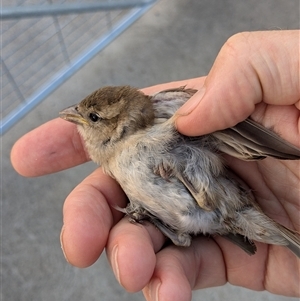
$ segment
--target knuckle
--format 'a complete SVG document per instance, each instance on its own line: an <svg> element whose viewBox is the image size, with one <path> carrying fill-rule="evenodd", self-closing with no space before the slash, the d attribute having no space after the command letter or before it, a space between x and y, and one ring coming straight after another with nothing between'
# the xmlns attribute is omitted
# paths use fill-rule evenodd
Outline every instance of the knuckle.
<svg viewBox="0 0 300 301"><path fill-rule="evenodd" d="M248 53L251 45L251 41L252 33L250 32L243 32L235 34L229 38L228 39L223 46L221 50L222 55L226 56L227 57L232 57L237 58L246 53Z"/></svg>

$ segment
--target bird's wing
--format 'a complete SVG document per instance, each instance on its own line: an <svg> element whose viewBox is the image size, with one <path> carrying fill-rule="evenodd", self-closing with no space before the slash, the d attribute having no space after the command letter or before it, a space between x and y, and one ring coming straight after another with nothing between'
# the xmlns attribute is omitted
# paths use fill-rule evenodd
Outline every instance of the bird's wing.
<svg viewBox="0 0 300 301"><path fill-rule="evenodd" d="M178 87L180 88L167 89L151 95L151 100L153 104L154 111L155 113L156 123L163 122L172 117L179 108L198 90L190 89L185 89L185 87Z"/></svg>
<svg viewBox="0 0 300 301"><path fill-rule="evenodd" d="M178 172L174 173L174 176L181 181L181 183L185 186L199 206L200 207L204 210L209 211L215 210L217 206L215 202L210 199L205 190L199 191L190 180L187 176L182 173Z"/></svg>
<svg viewBox="0 0 300 301"><path fill-rule="evenodd" d="M300 159L300 149L283 139L271 130L266 128L249 118L244 121L239 123L235 126L224 130L213 133L213 136L222 142L219 147L221 151L228 154L243 160L258 160L266 158L268 156L284 160L295 160ZM156 118L160 118L167 119L173 116L179 107L183 105L187 100L198 91L194 89L186 89L184 85L181 87L164 90L152 95L152 100L154 107Z"/></svg>
<svg viewBox="0 0 300 301"><path fill-rule="evenodd" d="M300 159L300 149L280 137L272 131L262 126L249 118L244 121L231 128L213 133L213 136L223 142L219 146L220 151L243 160L256 160L263 159L268 156L284 160L295 160Z"/></svg>
<svg viewBox="0 0 300 301"><path fill-rule="evenodd" d="M157 95L162 94L166 94L173 95L169 93L171 92L178 93L183 93L187 95L189 97L193 96L197 91L196 89L192 89L190 88L186 89L185 86L181 86L177 88L174 88L166 89L152 95L153 98L157 97Z"/></svg>

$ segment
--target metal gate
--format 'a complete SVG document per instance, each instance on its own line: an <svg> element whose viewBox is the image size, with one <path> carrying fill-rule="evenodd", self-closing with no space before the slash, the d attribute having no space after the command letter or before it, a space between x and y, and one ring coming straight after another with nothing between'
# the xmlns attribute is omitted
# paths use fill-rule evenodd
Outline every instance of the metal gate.
<svg viewBox="0 0 300 301"><path fill-rule="evenodd" d="M1 17L1 118L0 131L1 135L5 132L81 67L96 54L105 47L153 5L157 1L102 0L2 0Z"/></svg>

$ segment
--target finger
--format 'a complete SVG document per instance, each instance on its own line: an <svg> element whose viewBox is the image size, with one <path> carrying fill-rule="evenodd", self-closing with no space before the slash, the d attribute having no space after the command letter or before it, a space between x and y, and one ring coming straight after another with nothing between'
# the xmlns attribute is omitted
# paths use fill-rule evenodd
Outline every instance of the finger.
<svg viewBox="0 0 300 301"><path fill-rule="evenodd" d="M220 249L213 239L200 237L195 239L190 247L186 248L171 246L164 249L157 254L157 262L153 276L149 284L145 287L144 292L147 300L170 300L174 301L191 300L191 290L222 285L227 282L226 275L226 271L222 253Z"/></svg>
<svg viewBox="0 0 300 301"><path fill-rule="evenodd" d="M13 166L17 172L24 176L30 177L44 175L66 169L83 163L89 160L88 154L86 153L81 139L74 124L65 121L61 119L57 118L46 123L28 133L19 139L12 148L11 155L11 159Z"/></svg>
<svg viewBox="0 0 300 301"><path fill-rule="evenodd" d="M63 210L63 221L64 223L61 235L61 241L64 254L68 262L77 267L85 267L94 263L98 258L104 249L107 242L110 230L115 223L124 215L120 212L116 210L111 206L125 207L127 199L119 185L111 178L103 173L99 167L72 191L65 202Z"/></svg>
<svg viewBox="0 0 300 301"><path fill-rule="evenodd" d="M240 248L229 241L223 237L217 236L215 239L222 251L223 255L223 259L226 265L226 269L227 281L231 284L237 286L245 287L249 289L258 291L265 290L264 284L266 273L265 267L266 269L268 250L268 245L256 242L255 243L257 249L256 254L251 256L246 253Z"/></svg>
<svg viewBox="0 0 300 301"><path fill-rule="evenodd" d="M156 261L156 257L155 253L161 248L165 241L164 236L150 223L141 224L128 222L128 217L125 217L111 230L109 240L107 246L107 255L113 269L115 275L120 284L129 292L136 292L141 290L148 283L152 276Z"/></svg>
<svg viewBox="0 0 300 301"><path fill-rule="evenodd" d="M171 300L178 301L191 299L191 290L224 285L227 281L234 285L243 286L255 290L263 290L264 286L265 266L268 247L263 244L258 244L258 250L256 255L250 256L238 247L221 237L217 237L214 239L199 237L194 239L192 245L188 248L179 248L174 246L164 249L157 254L157 262L153 276L149 284L145 287L144 292L147 300Z"/></svg>
<svg viewBox="0 0 300 301"><path fill-rule="evenodd" d="M232 126L248 117L255 109L255 105L263 101L268 104L279 105L293 105L299 100L299 83L298 79L299 57L297 50L297 38L299 33L295 31L274 31L268 32L241 33L230 38L222 48L205 82L203 90L189 100L189 102L178 111L182 116L177 119L177 128L185 135L200 135Z"/></svg>

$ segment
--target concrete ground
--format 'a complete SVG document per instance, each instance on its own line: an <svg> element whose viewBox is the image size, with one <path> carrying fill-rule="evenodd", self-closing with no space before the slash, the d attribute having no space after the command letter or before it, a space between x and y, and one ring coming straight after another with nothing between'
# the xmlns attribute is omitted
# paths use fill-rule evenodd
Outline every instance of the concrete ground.
<svg viewBox="0 0 300 301"><path fill-rule="evenodd" d="M2 283L1 300L10 301L46 301L61 300L110 301L119 300L128 301L143 300L142 293L130 294L124 291L115 280L104 254L93 266L82 270L71 266L65 261L60 248L59 236L62 223L62 207L65 197L85 176L95 169L95 165L91 163L51 175L38 178L23 178L12 169L9 159L10 150L14 142L25 133L43 123L57 116L59 110L78 101L92 91L103 85L113 85L128 84L139 87L147 86L158 83L188 78L207 74L220 48L227 38L239 31L299 28L299 1L263 0L242 1L228 0L198 0L174 1L161 0L137 22L34 110L2 137L2 224L1 239ZM255 292L227 285L223 287L207 289L194 292L193 299L210 301L219 300L267 300L290 301L296 299L277 296L264 292Z"/></svg>

